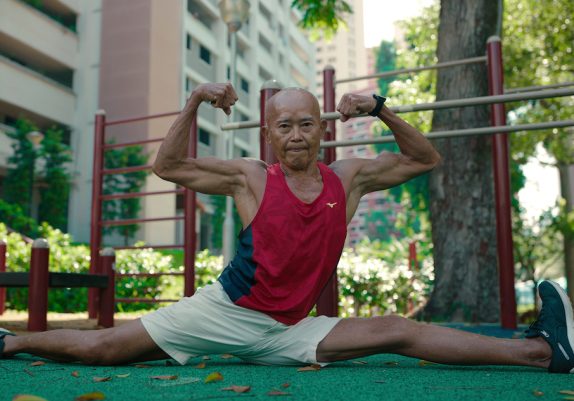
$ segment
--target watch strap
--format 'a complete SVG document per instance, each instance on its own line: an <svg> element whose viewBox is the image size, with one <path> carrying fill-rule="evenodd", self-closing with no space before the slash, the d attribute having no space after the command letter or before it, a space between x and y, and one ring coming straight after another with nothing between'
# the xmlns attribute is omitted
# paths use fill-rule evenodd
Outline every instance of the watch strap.
<svg viewBox="0 0 574 401"><path fill-rule="evenodd" d="M377 117L384 104L386 100L386 98L375 94L372 95L376 101L376 105L372 111L368 113L370 115L374 117Z"/></svg>

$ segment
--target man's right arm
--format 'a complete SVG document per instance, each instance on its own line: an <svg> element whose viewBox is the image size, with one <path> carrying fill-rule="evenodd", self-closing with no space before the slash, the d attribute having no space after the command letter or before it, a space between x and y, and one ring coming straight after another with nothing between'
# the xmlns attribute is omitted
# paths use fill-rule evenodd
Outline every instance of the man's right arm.
<svg viewBox="0 0 574 401"><path fill-rule="evenodd" d="M234 160L223 160L215 158L190 158L187 153L189 142L189 131L200 104L205 101L210 102L213 107L223 109L226 114L230 114L232 105L237 101L237 96L231 84L204 84L199 86L193 91L184 108L171 127L160 148L153 166L153 172L161 178L178 184L198 192L225 195L234 195L238 188L245 186L245 175L246 161L240 159Z"/></svg>

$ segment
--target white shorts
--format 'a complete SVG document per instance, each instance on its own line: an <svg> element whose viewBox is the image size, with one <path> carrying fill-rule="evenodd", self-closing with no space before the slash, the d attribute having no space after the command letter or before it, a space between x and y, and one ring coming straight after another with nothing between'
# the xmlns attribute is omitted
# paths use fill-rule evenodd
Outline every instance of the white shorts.
<svg viewBox="0 0 574 401"><path fill-rule="evenodd" d="M186 364L190 358L210 354L231 354L251 363L270 365L301 365L318 363L323 366L328 363L319 363L316 358L317 346L342 318L321 316L306 318L296 324L291 326L278 322L266 314L235 305L230 299L218 281L199 290L191 297L187 297L172 305L153 312L140 318L144 327L157 345L180 364Z"/></svg>

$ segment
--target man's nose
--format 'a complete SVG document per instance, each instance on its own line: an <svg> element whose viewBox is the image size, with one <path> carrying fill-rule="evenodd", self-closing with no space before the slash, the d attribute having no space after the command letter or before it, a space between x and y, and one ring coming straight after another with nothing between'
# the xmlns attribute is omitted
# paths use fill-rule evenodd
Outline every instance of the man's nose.
<svg viewBox="0 0 574 401"><path fill-rule="evenodd" d="M292 132L291 138L289 138L293 141L300 141L302 140L302 136L300 127L296 126L294 126Z"/></svg>

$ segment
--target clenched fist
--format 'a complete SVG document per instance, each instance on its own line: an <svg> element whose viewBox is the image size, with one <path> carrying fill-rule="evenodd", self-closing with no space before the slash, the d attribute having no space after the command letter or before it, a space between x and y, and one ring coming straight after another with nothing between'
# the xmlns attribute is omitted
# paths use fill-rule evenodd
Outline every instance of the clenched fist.
<svg viewBox="0 0 574 401"><path fill-rule="evenodd" d="M355 94L348 94L343 95L336 109L341 115L340 121L344 122L350 119L351 117L370 112L374 109L378 102L371 96L366 96Z"/></svg>
<svg viewBox="0 0 574 401"><path fill-rule="evenodd" d="M197 86L193 91L190 97L189 101L194 102L198 105L202 102L209 102L213 107L222 109L227 115L231 115L231 106L233 106L238 99L238 97L233 87L230 83L205 83Z"/></svg>

